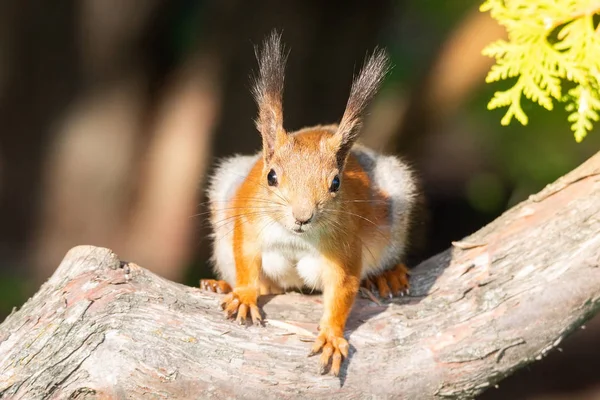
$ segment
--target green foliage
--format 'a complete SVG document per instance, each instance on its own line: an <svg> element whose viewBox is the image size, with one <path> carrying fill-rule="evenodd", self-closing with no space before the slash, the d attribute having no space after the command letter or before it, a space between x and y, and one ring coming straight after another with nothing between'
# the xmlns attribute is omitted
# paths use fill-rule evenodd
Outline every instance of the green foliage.
<svg viewBox="0 0 600 400"><path fill-rule="evenodd" d="M555 101L565 103L569 121L577 142L581 141L593 127L593 121L598 121L600 109L600 30L593 16L600 12L600 0L487 0L479 9L484 12L490 11L492 17L507 29L508 40L499 40L489 45L483 50L483 54L495 58L497 63L490 70L486 79L487 83L514 78L515 84L507 90L496 92L488 105L488 109L509 107L501 121L501 125L508 125L514 117L525 126L529 121L520 103L523 96L549 110L553 109ZM564 94L563 85L567 88Z"/></svg>
<svg viewBox="0 0 600 400"><path fill-rule="evenodd" d="M25 279L21 277L6 275L0 275L0 322L10 313L13 307L22 305L26 299L27 289Z"/></svg>

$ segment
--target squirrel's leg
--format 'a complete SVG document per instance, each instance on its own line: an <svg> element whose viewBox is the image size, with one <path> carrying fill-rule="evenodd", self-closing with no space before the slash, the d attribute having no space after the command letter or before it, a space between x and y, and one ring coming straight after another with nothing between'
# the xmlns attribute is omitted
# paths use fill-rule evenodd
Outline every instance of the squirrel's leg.
<svg viewBox="0 0 600 400"><path fill-rule="evenodd" d="M331 360L331 370L335 376L339 375L342 359L348 357L349 345L344 336L345 324L358 291L360 282L359 274L348 270L344 266L332 264L325 267L323 279L325 283L323 290L324 313L321 319L319 334L309 355L310 356L322 351L320 359L320 372L325 374Z"/></svg>
<svg viewBox="0 0 600 400"><path fill-rule="evenodd" d="M408 294L410 286L409 281L409 277L410 273L407 267L402 262L392 269L383 271L379 274L368 277L362 282L362 286L372 291L375 289L379 292L380 297L385 298L390 298L394 296L403 296L404 294Z"/></svg>
<svg viewBox="0 0 600 400"><path fill-rule="evenodd" d="M200 279L200 288L207 291L211 291L216 293L225 294L230 293L232 290L231 286L227 282L223 280L205 279Z"/></svg>
<svg viewBox="0 0 600 400"><path fill-rule="evenodd" d="M262 320L257 303L259 292L261 262L260 245L244 239L250 237L242 232L242 226L237 220L235 223L233 244L234 250L234 256L236 267L236 284L231 293L225 296L221 305L229 318L233 318L237 314L236 321L241 324L245 323L249 310L251 319L254 324L260 324Z"/></svg>

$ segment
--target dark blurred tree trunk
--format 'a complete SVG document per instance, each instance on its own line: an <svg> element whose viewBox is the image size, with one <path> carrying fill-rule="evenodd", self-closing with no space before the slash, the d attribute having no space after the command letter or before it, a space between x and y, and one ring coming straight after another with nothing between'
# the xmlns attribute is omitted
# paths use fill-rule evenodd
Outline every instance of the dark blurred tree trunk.
<svg viewBox="0 0 600 400"><path fill-rule="evenodd" d="M38 280L45 279L50 273L51 260L58 260L63 252L77 242L97 243L117 249L124 256L144 260L150 268L175 280L181 280L189 258L193 219L212 135L220 109L223 66L227 64L230 29L242 16L233 2L190 3L185 1L168 2L159 0L122 3L117 1L89 0L81 3L77 16L79 61L83 68L79 91L71 101L78 105L62 115L63 122L56 133L47 159L44 200L38 238L34 250Z"/></svg>
<svg viewBox="0 0 600 400"><path fill-rule="evenodd" d="M52 260L60 260L60 254L80 240L114 246L120 242L121 225L126 214L139 159L139 152L148 136L143 134L147 109L149 105L150 85L156 72L156 65L148 62L141 44L148 31L153 29L157 13L164 10L164 1L138 1L126 3L114 0L88 0L71 4L68 25L72 27L68 35L76 40L72 57L64 62L79 66L79 75L62 76L58 82L73 82L76 90L69 95L69 108L53 112L57 121L45 129L51 129L52 141L46 144L47 153L42 156L44 172L43 193L38 230L32 251L37 282L47 278L52 269ZM56 20L48 16L47 23L51 26L56 26Z"/></svg>
<svg viewBox="0 0 600 400"><path fill-rule="evenodd" d="M0 120L2 124L0 131L0 214L0 258L15 263L24 256L25 245L32 238L32 228L36 222L35 210L40 200L42 181L41 175L45 149L50 140L52 131L77 89L80 72L76 39L76 1L66 1L58 8L56 4L9 0L0 3L1 47Z"/></svg>
<svg viewBox="0 0 600 400"><path fill-rule="evenodd" d="M232 55L231 46L231 27L246 17L241 11L237 1L210 3L204 10L204 16L201 21L202 28L198 33L202 38L196 48L187 55L174 73L166 81L165 90L153 121L154 133L152 140L149 144L139 185L139 194L132 208L129 229L121 247L130 259L138 259L154 271L170 279L181 281L197 244L197 222L206 218L193 217L205 209L200 204L202 197L202 187L207 166L210 165L211 147L216 126L221 117L222 107L222 82L227 75L227 66Z"/></svg>

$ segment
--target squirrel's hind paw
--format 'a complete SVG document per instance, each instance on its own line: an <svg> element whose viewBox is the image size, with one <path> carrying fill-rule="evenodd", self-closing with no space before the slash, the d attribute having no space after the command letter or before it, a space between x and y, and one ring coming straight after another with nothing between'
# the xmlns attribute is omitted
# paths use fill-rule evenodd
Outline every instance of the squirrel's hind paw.
<svg viewBox="0 0 600 400"><path fill-rule="evenodd" d="M232 290L231 286L227 282L223 280L201 279L200 282L200 288L206 291L211 291L216 293L225 294L230 293Z"/></svg>
<svg viewBox="0 0 600 400"><path fill-rule="evenodd" d="M404 295L409 293L410 284L409 283L409 271L404 264L398 264L395 268L381 272L380 274L366 278L363 282L364 287L371 291L377 290L381 298L390 298Z"/></svg>

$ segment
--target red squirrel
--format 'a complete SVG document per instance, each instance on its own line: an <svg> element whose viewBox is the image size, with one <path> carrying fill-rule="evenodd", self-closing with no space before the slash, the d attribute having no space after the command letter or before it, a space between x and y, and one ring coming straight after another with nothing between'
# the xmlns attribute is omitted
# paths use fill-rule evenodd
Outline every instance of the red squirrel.
<svg viewBox="0 0 600 400"><path fill-rule="evenodd" d="M409 168L399 158L384 155L357 144L364 110L377 91L389 68L388 56L379 49L370 56L352 84L346 108L339 124L311 127L288 133L283 126L283 108L284 70L287 56L279 34L271 33L257 53L259 72L252 91L258 107L256 126L262 137L262 151L255 155L230 157L222 161L212 177L209 189L209 200L214 242L213 262L220 281L202 280L202 288L227 294L221 304L227 316L243 324L249 316L254 324L262 322L257 300L260 295L281 293L287 289L302 288L316 289L323 293L324 310L311 354L322 352L320 359L321 373L325 373L330 363L333 374L338 376L342 360L348 356L349 345L344 335L346 321L361 284L378 289L381 296L403 294L408 288L407 270L402 262L408 239L410 217L416 198L415 180Z"/></svg>

